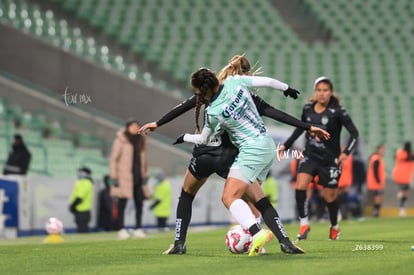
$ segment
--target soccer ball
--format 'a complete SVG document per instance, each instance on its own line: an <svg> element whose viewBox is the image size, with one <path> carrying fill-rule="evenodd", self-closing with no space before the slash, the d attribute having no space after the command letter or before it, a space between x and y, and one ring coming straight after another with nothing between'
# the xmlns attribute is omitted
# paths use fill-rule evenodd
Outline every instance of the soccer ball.
<svg viewBox="0 0 414 275"><path fill-rule="evenodd" d="M235 254L239 254L246 253L248 252L252 243L253 238L249 231L243 228L239 225L237 225L230 228L226 235L226 245L230 252Z"/></svg>
<svg viewBox="0 0 414 275"><path fill-rule="evenodd" d="M54 217L50 217L47 221L45 227L48 234L61 234L63 230L63 226L62 222L58 219Z"/></svg>

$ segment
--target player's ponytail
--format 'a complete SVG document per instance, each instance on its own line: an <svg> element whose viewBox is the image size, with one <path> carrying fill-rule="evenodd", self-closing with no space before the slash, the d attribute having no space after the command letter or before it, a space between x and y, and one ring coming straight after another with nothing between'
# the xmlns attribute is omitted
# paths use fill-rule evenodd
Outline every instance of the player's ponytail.
<svg viewBox="0 0 414 275"><path fill-rule="evenodd" d="M216 76L213 72L206 68L201 68L192 74L191 79L191 84L194 89L199 89L200 93L196 95L196 105L195 118L196 122L197 132L200 133L201 131L199 124L199 117L201 106L206 102L205 98L208 92L213 90L217 86L220 84Z"/></svg>
<svg viewBox="0 0 414 275"><path fill-rule="evenodd" d="M196 97L196 102L195 119L197 133L201 133L201 129L199 123L199 117L201 106L203 105L203 101L200 97L198 94Z"/></svg>
<svg viewBox="0 0 414 275"><path fill-rule="evenodd" d="M234 55L230 60L228 64L223 68L221 70L217 77L220 83L221 83L227 78L234 75L248 75L250 71L251 67L249 61L242 55Z"/></svg>

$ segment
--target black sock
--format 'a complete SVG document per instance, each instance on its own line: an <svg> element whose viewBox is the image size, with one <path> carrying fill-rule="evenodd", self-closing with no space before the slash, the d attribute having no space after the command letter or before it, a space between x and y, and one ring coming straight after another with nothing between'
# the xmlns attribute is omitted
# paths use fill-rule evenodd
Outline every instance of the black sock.
<svg viewBox="0 0 414 275"><path fill-rule="evenodd" d="M306 208L306 190L296 190L295 193L296 203L299 217L302 218L306 217L308 214Z"/></svg>
<svg viewBox="0 0 414 275"><path fill-rule="evenodd" d="M338 221L338 204L336 198L335 200L329 203L327 202L326 204L328 209L331 225L333 226L337 225Z"/></svg>
<svg viewBox="0 0 414 275"><path fill-rule="evenodd" d="M259 210L262 215L264 222L275 235L279 242L284 239L288 238L287 234L284 229L283 225L277 212L272 206L268 198L266 197L258 201L255 205L255 207Z"/></svg>
<svg viewBox="0 0 414 275"><path fill-rule="evenodd" d="M402 197L401 200L400 204L400 208L405 208L407 199L407 197Z"/></svg>
<svg viewBox="0 0 414 275"><path fill-rule="evenodd" d="M346 192L339 194L337 199L338 201L338 205L340 212L342 216L342 219L347 219L348 205L348 195Z"/></svg>
<svg viewBox="0 0 414 275"><path fill-rule="evenodd" d="M192 203L195 196L185 192L186 191L182 190L178 202L176 213L176 221L175 236L175 240L174 245L185 244L188 227L191 219L192 211Z"/></svg>
<svg viewBox="0 0 414 275"><path fill-rule="evenodd" d="M379 216L379 212L381 207L381 204L374 204L373 215L373 216L377 217Z"/></svg>
<svg viewBox="0 0 414 275"><path fill-rule="evenodd" d="M254 224L250 227L249 226L248 230L251 234L253 236L261 230L261 228L260 224L256 223Z"/></svg>

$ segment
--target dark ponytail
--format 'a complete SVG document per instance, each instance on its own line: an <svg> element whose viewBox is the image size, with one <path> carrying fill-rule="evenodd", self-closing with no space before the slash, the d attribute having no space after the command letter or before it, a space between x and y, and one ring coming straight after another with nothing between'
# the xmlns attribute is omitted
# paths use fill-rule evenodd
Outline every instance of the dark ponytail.
<svg viewBox="0 0 414 275"><path fill-rule="evenodd" d="M201 68L192 74L191 79L191 86L196 89L200 89L200 93L196 95L196 107L195 116L197 131L201 132L199 124L199 117L201 106L206 102L205 97L209 91L212 91L215 87L219 85L219 82L214 72L206 68Z"/></svg>

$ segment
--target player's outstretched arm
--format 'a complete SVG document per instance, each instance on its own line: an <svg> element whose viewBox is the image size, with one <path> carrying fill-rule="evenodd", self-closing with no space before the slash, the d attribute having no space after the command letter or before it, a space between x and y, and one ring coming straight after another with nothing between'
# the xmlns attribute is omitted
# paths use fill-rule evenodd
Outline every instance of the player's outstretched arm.
<svg viewBox="0 0 414 275"><path fill-rule="evenodd" d="M311 136L313 137L319 142L321 141L321 137L322 138L326 140L330 139L330 134L326 131L319 127L313 126L311 126L309 131Z"/></svg>
<svg viewBox="0 0 414 275"><path fill-rule="evenodd" d="M162 116L158 121L147 123L140 128L138 132L140 134L149 134L149 133L154 131L159 127L169 122L183 114L196 106L196 98L195 96L191 96L191 97L181 103Z"/></svg>
<svg viewBox="0 0 414 275"><path fill-rule="evenodd" d="M268 77L255 76L251 76L252 80L252 87L267 87L277 89L283 91L283 92L286 97L290 97L294 99L297 99L300 92L297 90L292 88L287 84L276 79Z"/></svg>
<svg viewBox="0 0 414 275"><path fill-rule="evenodd" d="M173 144L180 144L184 142L188 142L196 144L206 144L211 134L211 129L207 127L204 127L201 133L202 134L184 134L180 135Z"/></svg>

